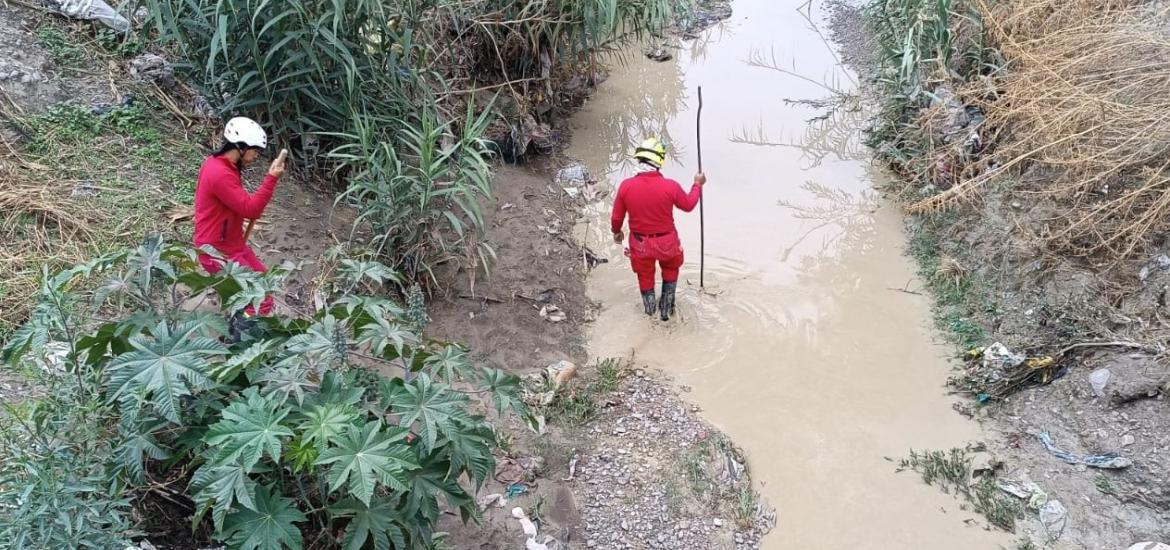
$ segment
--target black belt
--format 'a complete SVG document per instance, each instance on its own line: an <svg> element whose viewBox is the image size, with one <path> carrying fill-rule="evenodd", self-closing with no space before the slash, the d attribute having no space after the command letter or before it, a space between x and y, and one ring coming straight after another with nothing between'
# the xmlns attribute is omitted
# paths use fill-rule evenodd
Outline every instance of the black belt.
<svg viewBox="0 0 1170 550"><path fill-rule="evenodd" d="M640 241L646 238L656 238L666 236L670 234L670 231L665 233L648 234L632 233L634 238Z"/></svg>

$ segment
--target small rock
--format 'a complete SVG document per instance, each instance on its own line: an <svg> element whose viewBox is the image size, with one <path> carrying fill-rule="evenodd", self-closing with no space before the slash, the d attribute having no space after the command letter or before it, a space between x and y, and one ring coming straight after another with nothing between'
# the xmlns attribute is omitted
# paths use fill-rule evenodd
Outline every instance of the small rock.
<svg viewBox="0 0 1170 550"><path fill-rule="evenodd" d="M735 542L738 544L742 544L744 543L744 539L742 535L738 533L736 533L734 539L735 537Z"/></svg>
<svg viewBox="0 0 1170 550"><path fill-rule="evenodd" d="M1136 438L1131 435L1127 434L1122 437L1121 442L1122 446L1128 446L1132 445L1136 442Z"/></svg>
<svg viewBox="0 0 1170 550"><path fill-rule="evenodd" d="M713 521L714 526L717 527L721 527L723 526L723 522L720 518L715 518Z"/></svg>
<svg viewBox="0 0 1170 550"><path fill-rule="evenodd" d="M144 82L153 82L165 88L175 85L174 70L170 63L164 57L151 53L145 53L136 57L129 62L129 74L137 80Z"/></svg>
<svg viewBox="0 0 1170 550"><path fill-rule="evenodd" d="M1170 550L1170 545L1159 542L1148 541L1146 542L1142 542L1136 543L1129 547L1128 550Z"/></svg>
<svg viewBox="0 0 1170 550"><path fill-rule="evenodd" d="M592 539L588 539L586 542L586 546L590 548L596 547L597 545L597 541Z"/></svg>

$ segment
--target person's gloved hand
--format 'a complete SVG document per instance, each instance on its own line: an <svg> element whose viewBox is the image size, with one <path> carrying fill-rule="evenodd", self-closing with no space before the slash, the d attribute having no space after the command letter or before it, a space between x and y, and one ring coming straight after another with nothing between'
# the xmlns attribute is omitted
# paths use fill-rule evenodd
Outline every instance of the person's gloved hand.
<svg viewBox="0 0 1170 550"><path fill-rule="evenodd" d="M616 244L620 244L625 240L625 236L623 231L619 230L613 234L614 241Z"/></svg>
<svg viewBox="0 0 1170 550"><path fill-rule="evenodd" d="M703 186L708 181L704 173L700 172L695 175L694 180L695 185Z"/></svg>

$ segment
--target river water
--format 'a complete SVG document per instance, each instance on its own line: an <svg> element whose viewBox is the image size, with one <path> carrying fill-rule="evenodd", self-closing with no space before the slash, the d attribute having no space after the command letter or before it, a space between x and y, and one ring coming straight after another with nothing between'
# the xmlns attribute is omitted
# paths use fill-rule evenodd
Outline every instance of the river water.
<svg viewBox="0 0 1170 550"><path fill-rule="evenodd" d="M898 290L919 288L911 261L903 255L905 240L899 213L872 190L879 179L858 143L861 112L842 108L814 125L806 121L827 113L824 108L784 100L825 99L828 88L851 92L855 78L839 65L833 46L825 41L820 1L803 7L800 0L738 0L733 17L660 64L635 54L625 58L575 119L572 150L610 190L635 170L627 158L644 135L659 135L670 144L674 156L663 171L687 186L697 166L696 134L697 86L703 86L702 155L709 182L705 190L706 288L699 290L700 219L698 213L675 215L688 258L680 280L678 316L667 325L643 316L633 273L608 231L609 198L592 205L577 235L609 262L591 273L588 293L603 306L590 331L590 353L597 357L636 355L638 363L670 373L710 420L747 452L754 480L779 517L763 548L986 549L1008 543L1008 537L963 522L971 517L954 498L922 483L915 473L895 474L896 460L912 449L950 448L979 438L978 426L955 413L944 391L948 349L931 329L927 298Z"/></svg>

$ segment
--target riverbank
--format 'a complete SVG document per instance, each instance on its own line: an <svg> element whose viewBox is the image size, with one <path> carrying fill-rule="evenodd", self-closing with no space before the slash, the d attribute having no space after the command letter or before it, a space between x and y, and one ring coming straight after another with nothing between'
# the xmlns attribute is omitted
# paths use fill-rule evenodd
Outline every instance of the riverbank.
<svg viewBox="0 0 1170 550"><path fill-rule="evenodd" d="M907 103L890 83L890 65L910 54L869 31L876 26L907 24L872 6L865 14L857 5L839 4L834 17L835 36L846 50L867 47L876 57L850 61L866 79L871 97L887 118L870 125L870 141L899 177L886 188L908 206L909 254L917 260L926 288L934 298L935 319L959 354L972 350L950 387L971 399L958 410L979 419L989 433L988 450L1003 463L995 468L1001 486L1029 486L1020 534L1039 548L1126 548L1141 541L1167 541L1170 518L1165 489L1170 441L1161 427L1170 417L1162 392L1170 378L1161 348L1163 329L1156 310L1160 291L1159 225L1146 226L1142 246L1128 254L1105 248L1089 255L1058 243L1066 222L1133 189L1110 168L1089 169L1072 176L1055 165L1084 151L1068 134L1082 132L1105 150L1128 148L1126 137L1072 122L1054 135L1039 138L1013 98L1045 71L1058 71L1082 90L1048 88L1031 121L1065 120L1076 108L1078 92L1119 93L1126 85L1110 79L1099 80L1083 65L1039 66L1036 60L1050 53L1063 36L1069 48L1086 48L1109 27L1120 36L1147 36L1149 21L1126 17L1153 9L1142 1L1116 10L1096 1L1056 6L1046 13L1042 2L1006 2L992 10L979 3L958 2L941 22L931 6L922 5L923 26L946 25L952 30L955 78L920 67L924 96ZM1118 456L1112 469L1062 462L1042 440L1043 433L1059 448L1076 454ZM1087 202L1053 190L1083 176L1110 182L1096 186ZM1099 232L1140 211L1116 212L1117 217L1083 221ZM1084 29L1065 17L1075 11L1078 21L1099 21ZM967 74L972 56L988 64ZM1114 69L1128 66L1130 56L1122 55ZM1092 237L1080 240L1080 246L1094 247ZM1022 157L1020 147L1037 150ZM961 192L963 201L946 202Z"/></svg>

